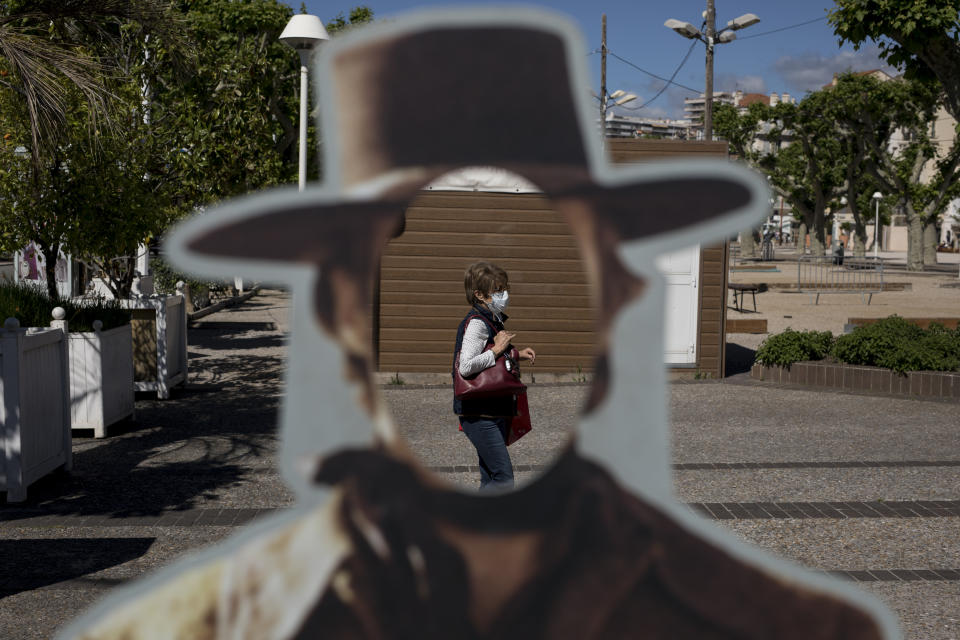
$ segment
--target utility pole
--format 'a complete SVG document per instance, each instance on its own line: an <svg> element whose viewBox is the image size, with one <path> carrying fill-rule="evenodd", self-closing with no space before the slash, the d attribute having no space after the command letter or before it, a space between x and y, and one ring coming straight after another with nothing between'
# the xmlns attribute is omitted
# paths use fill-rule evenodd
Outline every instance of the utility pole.
<svg viewBox="0 0 960 640"><path fill-rule="evenodd" d="M606 77L606 60L607 56L606 35L606 24L607 26L606 14L602 14L601 56L601 75L600 98L600 120L601 142L605 141L606 133L606 112L607 100Z"/></svg>
<svg viewBox="0 0 960 640"><path fill-rule="evenodd" d="M707 6L705 18L706 24L705 34L706 54L705 87L704 141L712 141L713 99L713 80L715 29L715 9L714 0L707 0Z"/></svg>

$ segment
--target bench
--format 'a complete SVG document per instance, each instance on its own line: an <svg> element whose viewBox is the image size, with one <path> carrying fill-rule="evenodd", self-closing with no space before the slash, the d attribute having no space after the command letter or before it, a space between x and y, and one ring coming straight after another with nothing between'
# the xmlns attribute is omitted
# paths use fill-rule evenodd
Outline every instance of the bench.
<svg viewBox="0 0 960 640"><path fill-rule="evenodd" d="M883 291L883 261L879 258L865 257L844 259L841 264L836 264L833 256L802 256L798 261L798 292L809 294L813 304L818 304L820 295L831 293L860 293L862 301L869 305L872 300L872 294Z"/></svg>
<svg viewBox="0 0 960 640"><path fill-rule="evenodd" d="M734 297L734 306L737 311L743 312L743 298L746 293L751 292L753 304L753 311L757 312L755 293L765 290L764 285L760 284L736 283L729 283L727 288L733 291Z"/></svg>

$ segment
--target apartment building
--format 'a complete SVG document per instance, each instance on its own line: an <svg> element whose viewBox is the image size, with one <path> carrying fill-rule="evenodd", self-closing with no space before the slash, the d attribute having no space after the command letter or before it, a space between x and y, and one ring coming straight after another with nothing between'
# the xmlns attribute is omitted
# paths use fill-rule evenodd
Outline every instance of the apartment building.
<svg viewBox="0 0 960 640"><path fill-rule="evenodd" d="M702 127L697 123L687 119L657 119L623 115L607 112L605 131L607 138L649 138L679 140L692 140L702 138Z"/></svg>

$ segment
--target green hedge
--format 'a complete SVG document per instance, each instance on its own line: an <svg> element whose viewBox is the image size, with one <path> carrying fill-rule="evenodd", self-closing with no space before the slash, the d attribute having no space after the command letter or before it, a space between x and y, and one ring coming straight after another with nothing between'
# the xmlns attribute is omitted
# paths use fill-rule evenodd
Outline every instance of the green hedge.
<svg viewBox="0 0 960 640"><path fill-rule="evenodd" d="M795 362L822 359L829 355L839 361L851 364L875 366L890 369L902 374L908 371L960 371L960 328L953 331L935 323L925 330L895 315L858 328L851 333L834 338L829 332L799 332L788 329L782 333L771 336L762 343L756 354L756 362L765 365L789 366Z"/></svg>
<svg viewBox="0 0 960 640"><path fill-rule="evenodd" d="M756 355L756 361L764 365L775 365L788 367L795 362L814 360L820 360L830 353L833 343L833 335L829 332L805 331L799 332L788 328L782 333L773 335L764 340L758 349Z"/></svg>
<svg viewBox="0 0 960 640"><path fill-rule="evenodd" d="M66 299L50 299L44 291L28 285L0 282L0 323L10 317L16 318L22 327L49 327L52 317L52 311L57 305L64 308L69 331L74 332L93 331L93 321L100 319L103 323L103 331L130 323L131 312L122 308L116 300L93 299L82 304L78 304Z"/></svg>

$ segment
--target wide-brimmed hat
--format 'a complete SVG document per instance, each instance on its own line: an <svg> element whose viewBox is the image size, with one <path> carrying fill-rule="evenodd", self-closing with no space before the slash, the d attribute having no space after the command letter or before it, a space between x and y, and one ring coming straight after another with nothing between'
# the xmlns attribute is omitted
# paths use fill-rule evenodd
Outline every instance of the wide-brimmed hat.
<svg viewBox="0 0 960 640"><path fill-rule="evenodd" d="M318 57L318 71L313 80L321 105L324 183L295 196L277 198L274 192L189 225L173 238L187 257L233 259L248 265L250 260L285 261L320 265L355 260L383 243L397 227L400 213L425 185L444 173L466 166L489 165L513 171L536 183L560 210L573 203L629 241L706 225L714 228L722 217L766 206L763 183L743 169L714 162L694 162L664 171L609 167L599 147L598 114L588 103L589 82L583 68L584 49L565 19L515 10L419 13L385 25L374 25L334 40ZM700 228L699 237L710 236L711 228Z"/></svg>

